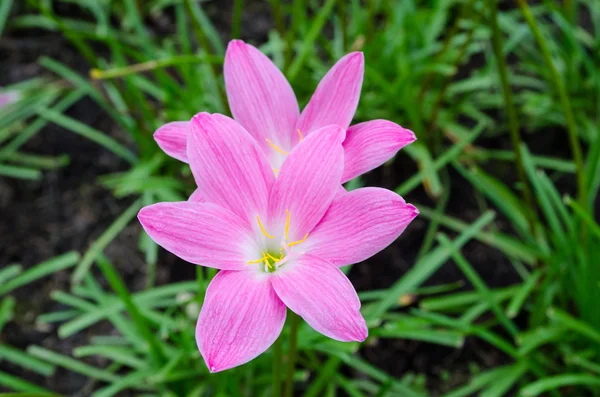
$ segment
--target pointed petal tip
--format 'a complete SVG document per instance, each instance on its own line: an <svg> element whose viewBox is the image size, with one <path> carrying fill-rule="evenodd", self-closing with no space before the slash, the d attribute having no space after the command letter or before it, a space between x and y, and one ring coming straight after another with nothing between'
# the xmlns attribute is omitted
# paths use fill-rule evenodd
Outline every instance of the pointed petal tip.
<svg viewBox="0 0 600 397"><path fill-rule="evenodd" d="M173 121L165 124L156 129L153 135L153 138L158 145L167 155L183 162L188 162L186 152L187 140L189 129L189 121Z"/></svg>
<svg viewBox="0 0 600 397"><path fill-rule="evenodd" d="M145 206L140 209L137 215L137 217L140 223L145 227L144 225L148 211L150 206Z"/></svg>
<svg viewBox="0 0 600 397"><path fill-rule="evenodd" d="M219 365L215 365L214 363L210 363L209 361L205 359L205 363L210 373L217 373L227 369L230 369Z"/></svg>
<svg viewBox="0 0 600 397"><path fill-rule="evenodd" d="M240 39L233 39L229 41L228 46L228 50L230 47L233 48L239 46L241 46L246 45L245 41L244 41Z"/></svg>
<svg viewBox="0 0 600 397"><path fill-rule="evenodd" d="M412 217L413 219L417 217L420 213L418 209L414 205L410 204L407 204L407 209L410 211L412 211Z"/></svg>
<svg viewBox="0 0 600 397"><path fill-rule="evenodd" d="M192 117L191 121L194 122L202 122L206 120L211 116L212 116L210 113L206 112L200 112L198 113Z"/></svg>
<svg viewBox="0 0 600 397"><path fill-rule="evenodd" d="M356 60L364 64L364 53L361 51L357 51L347 54L347 56L349 59Z"/></svg>
<svg viewBox="0 0 600 397"><path fill-rule="evenodd" d="M358 342L363 342L367 339L368 335L368 328L364 319L365 318L363 318L361 323L356 325L358 326L352 331L354 331L352 335L352 340Z"/></svg>

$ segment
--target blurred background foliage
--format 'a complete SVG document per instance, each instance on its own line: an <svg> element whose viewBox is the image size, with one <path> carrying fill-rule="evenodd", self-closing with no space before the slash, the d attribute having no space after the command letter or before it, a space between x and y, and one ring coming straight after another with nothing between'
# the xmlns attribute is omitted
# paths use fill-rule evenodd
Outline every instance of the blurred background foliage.
<svg viewBox="0 0 600 397"><path fill-rule="evenodd" d="M600 176L600 2L593 0L535 1L457 0L255 0L213 1L167 0L1 0L0 9L1 93L12 97L0 110L0 187L13 193L1 197L0 275L0 388L23 396L60 395L231 396L278 395L335 396L600 396L600 228L597 217ZM155 129L167 121L188 119L199 111L228 113L222 74L223 53L230 38L241 38L258 46L285 72L303 106L328 68L348 51L364 51L366 63L364 84L355 122L384 117L413 130L420 139L399 153L393 161L346 186L378 185L393 189L419 208L422 214L398 242L368 262L345 269L359 290L371 337L363 344L334 342L304 326L300 327L297 370L274 364L272 351L235 370L210 376L195 347L194 325L207 285L216 272L177 261L160 250L138 227L134 218L143 204L186 199L194 187L188 166L166 157L151 138ZM60 225L86 224L85 213L106 213L94 227L53 228L36 243L15 219L35 219L46 189L60 190ZM64 203L63 197L88 197L82 180L92 188L89 199L109 206L79 209ZM44 246L32 257L28 245ZM32 70L20 68L29 55ZM280 341L288 352L286 328ZM27 200L40 196L36 207ZM285 374L282 388L277 376Z"/></svg>

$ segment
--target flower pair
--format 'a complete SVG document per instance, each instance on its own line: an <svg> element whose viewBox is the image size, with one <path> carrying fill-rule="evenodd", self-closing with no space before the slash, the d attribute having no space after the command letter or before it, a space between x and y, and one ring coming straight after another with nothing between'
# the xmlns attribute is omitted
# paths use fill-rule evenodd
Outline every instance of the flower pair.
<svg viewBox="0 0 600 397"><path fill-rule="evenodd" d="M138 216L146 232L161 246L189 262L220 269L208 288L196 329L198 347L210 371L216 372L243 364L261 354L277 339L284 325L287 306L321 334L343 341L363 341L369 332L360 311L360 302L352 285L338 267L366 260L394 241L419 212L394 192L378 188L362 188L347 193L341 186L342 182L379 164L397 151L398 141L411 142L415 136L399 127L388 141L368 126L366 134L360 127L346 131L355 110L362 80L362 54L350 54L339 62L320 83L314 96L301 115L290 87L276 67L259 51L238 40L229 44L225 62L225 76L229 100L235 120L219 114L199 113L189 122L181 123L170 148L163 139L160 145L169 153L189 163L198 188L187 202L153 204L142 209Z"/></svg>

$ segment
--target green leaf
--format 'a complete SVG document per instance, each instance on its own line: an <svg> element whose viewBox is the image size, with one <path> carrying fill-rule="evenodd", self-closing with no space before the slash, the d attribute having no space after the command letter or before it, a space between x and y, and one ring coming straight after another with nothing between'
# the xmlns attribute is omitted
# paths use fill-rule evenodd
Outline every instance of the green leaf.
<svg viewBox="0 0 600 397"><path fill-rule="evenodd" d="M600 377L596 377L592 375L580 374L562 374L546 378L540 379L526 386L521 389L521 395L525 397L532 397L537 396L545 392L569 386L587 386L596 390L600 387Z"/></svg>
<svg viewBox="0 0 600 397"><path fill-rule="evenodd" d="M563 326L576 332L582 335L599 344L600 344L600 333L595 329L586 323L580 320L575 318L567 313L555 307L552 307L547 310L547 316L552 320L557 322Z"/></svg>
<svg viewBox="0 0 600 397"><path fill-rule="evenodd" d="M384 313L396 303L401 295L413 290L422 283L442 265L447 261L453 250L460 248L470 240L483 228L491 222L494 218L494 213L490 211L484 214L462 233L453 241L451 247L438 247L423 257L399 280L390 287L388 295L375 305L373 310L364 315L372 320L380 318Z"/></svg>
<svg viewBox="0 0 600 397"><path fill-rule="evenodd" d="M0 175L19 179L32 180L41 180L41 172L36 169L0 164Z"/></svg>
<svg viewBox="0 0 600 397"><path fill-rule="evenodd" d="M92 245L84 255L81 261L77 266L73 273L71 278L72 284L79 284L89 270L92 264L97 257L129 223L137 214L142 205L142 200L138 199L117 218Z"/></svg>
<svg viewBox="0 0 600 397"><path fill-rule="evenodd" d="M24 368L44 376L49 376L53 374L54 370L54 366L37 359L19 350L7 345L0 345L0 356L1 360L5 360Z"/></svg>
<svg viewBox="0 0 600 397"><path fill-rule="evenodd" d="M109 136L89 126L53 110L47 109L42 109L39 113L42 117L60 126L84 137L102 146L132 164L134 164L138 161L136 156L131 151L120 144L115 140Z"/></svg>
<svg viewBox="0 0 600 397"><path fill-rule="evenodd" d="M0 36L1 36L4 29L5 24L9 16L12 5L13 4L13 0L3 0L0 4Z"/></svg>
<svg viewBox="0 0 600 397"><path fill-rule="evenodd" d="M32 393L49 393L42 396L47 397L52 397L56 395L50 395L50 391L42 387L35 385L17 377L13 375L8 374L4 372L0 371L0 385L4 386L9 389L21 392Z"/></svg>
<svg viewBox="0 0 600 397"><path fill-rule="evenodd" d="M86 376L95 379L110 382L118 381L119 376L102 369L95 368L78 360L72 358L46 349L38 346L32 345L27 348L27 352L33 356L63 368Z"/></svg>
<svg viewBox="0 0 600 397"><path fill-rule="evenodd" d="M0 296L22 286L53 273L63 270L72 266L79 260L79 253L72 251L59 256L58 256L34 266L0 286Z"/></svg>

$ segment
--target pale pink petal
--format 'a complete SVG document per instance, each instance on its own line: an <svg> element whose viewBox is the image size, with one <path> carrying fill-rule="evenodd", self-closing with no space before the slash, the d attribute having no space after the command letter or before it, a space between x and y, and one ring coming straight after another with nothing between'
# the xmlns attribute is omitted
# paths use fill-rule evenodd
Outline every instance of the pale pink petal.
<svg viewBox="0 0 600 397"><path fill-rule="evenodd" d="M343 150L341 144L345 132L338 126L327 126L317 131L297 145L287 158L283 165L269 197L269 222L274 231L281 232L285 224L287 214L289 210L291 221L289 231L289 240L299 240L315 226L324 214L339 189L343 163Z"/></svg>
<svg viewBox="0 0 600 397"><path fill-rule="evenodd" d="M340 195L344 195L348 192L347 191L344 186L342 186L340 185L336 194L336 197Z"/></svg>
<svg viewBox="0 0 600 397"><path fill-rule="evenodd" d="M15 91L10 91L12 92L6 92L0 93L0 108L1 108L15 102L19 100L20 96L20 93Z"/></svg>
<svg viewBox="0 0 600 397"><path fill-rule="evenodd" d="M360 301L350 281L338 268L320 257L313 255L302 255L295 258L287 264L279 268L271 277L271 282L277 294L290 309L299 315L312 327L319 332L331 338L342 341L362 341L367 338L368 331L365 321L360 312Z"/></svg>
<svg viewBox="0 0 600 397"><path fill-rule="evenodd" d="M394 241L405 229L408 225L419 213L413 205L405 203L404 199L392 191L380 188L369 187L354 190L343 195L337 196L322 219L302 245L304 251L321 257L338 266L353 264L367 259L382 250Z"/></svg>
<svg viewBox="0 0 600 397"><path fill-rule="evenodd" d="M174 121L166 124L157 129L154 134L154 138L158 145L165 153L174 158L187 163L188 162L186 150L187 144L187 139L189 131L189 122L185 121Z"/></svg>
<svg viewBox="0 0 600 397"><path fill-rule="evenodd" d="M270 59L254 47L239 40L232 40L228 46L224 63L224 76L229 104L234 117L260 144L264 149L268 149L267 138L287 151L291 148L292 138L296 133L294 129L299 113L298 103L290 85L282 73L273 63Z"/></svg>
<svg viewBox="0 0 600 397"><path fill-rule="evenodd" d="M348 129L346 139L343 144L345 152L345 164L342 182L345 182L373 169L381 165L391 158L403 147L408 145L416 140L414 133L390 121L384 120L374 120L368 122L360 123L352 126Z"/></svg>
<svg viewBox="0 0 600 397"><path fill-rule="evenodd" d="M190 196L188 199L188 201L197 202L204 202L206 201L202 195L200 189L197 188Z"/></svg>
<svg viewBox="0 0 600 397"><path fill-rule="evenodd" d="M199 113L191 120L191 132L188 142L188 155L192 172L195 178L196 183L206 201L218 204L230 210L243 219L254 224L256 215L264 216L267 205L269 192L275 177L273 172L264 155L254 139L236 122L231 118L218 114Z"/></svg>
<svg viewBox="0 0 600 397"><path fill-rule="evenodd" d="M157 244L186 261L204 266L221 269L240 270L246 269L246 262L258 249L254 244L250 227L247 223L229 211L215 204L209 203L188 202L160 203L142 208L138 215L138 219L148 234Z"/></svg>
<svg viewBox="0 0 600 397"><path fill-rule="evenodd" d="M323 78L320 82L311 99L303 111L296 126L305 136L322 127L333 124L340 126L346 130L349 126L358 105L363 80L364 68L364 58L362 52L353 52L341 58Z"/></svg>
<svg viewBox="0 0 600 397"><path fill-rule="evenodd" d="M266 276L249 271L220 271L212 281L207 290L204 304L200 313L196 330L197 345L210 371L217 372L241 365L255 358L269 348L281 333L286 318L286 307L276 295Z"/></svg>

